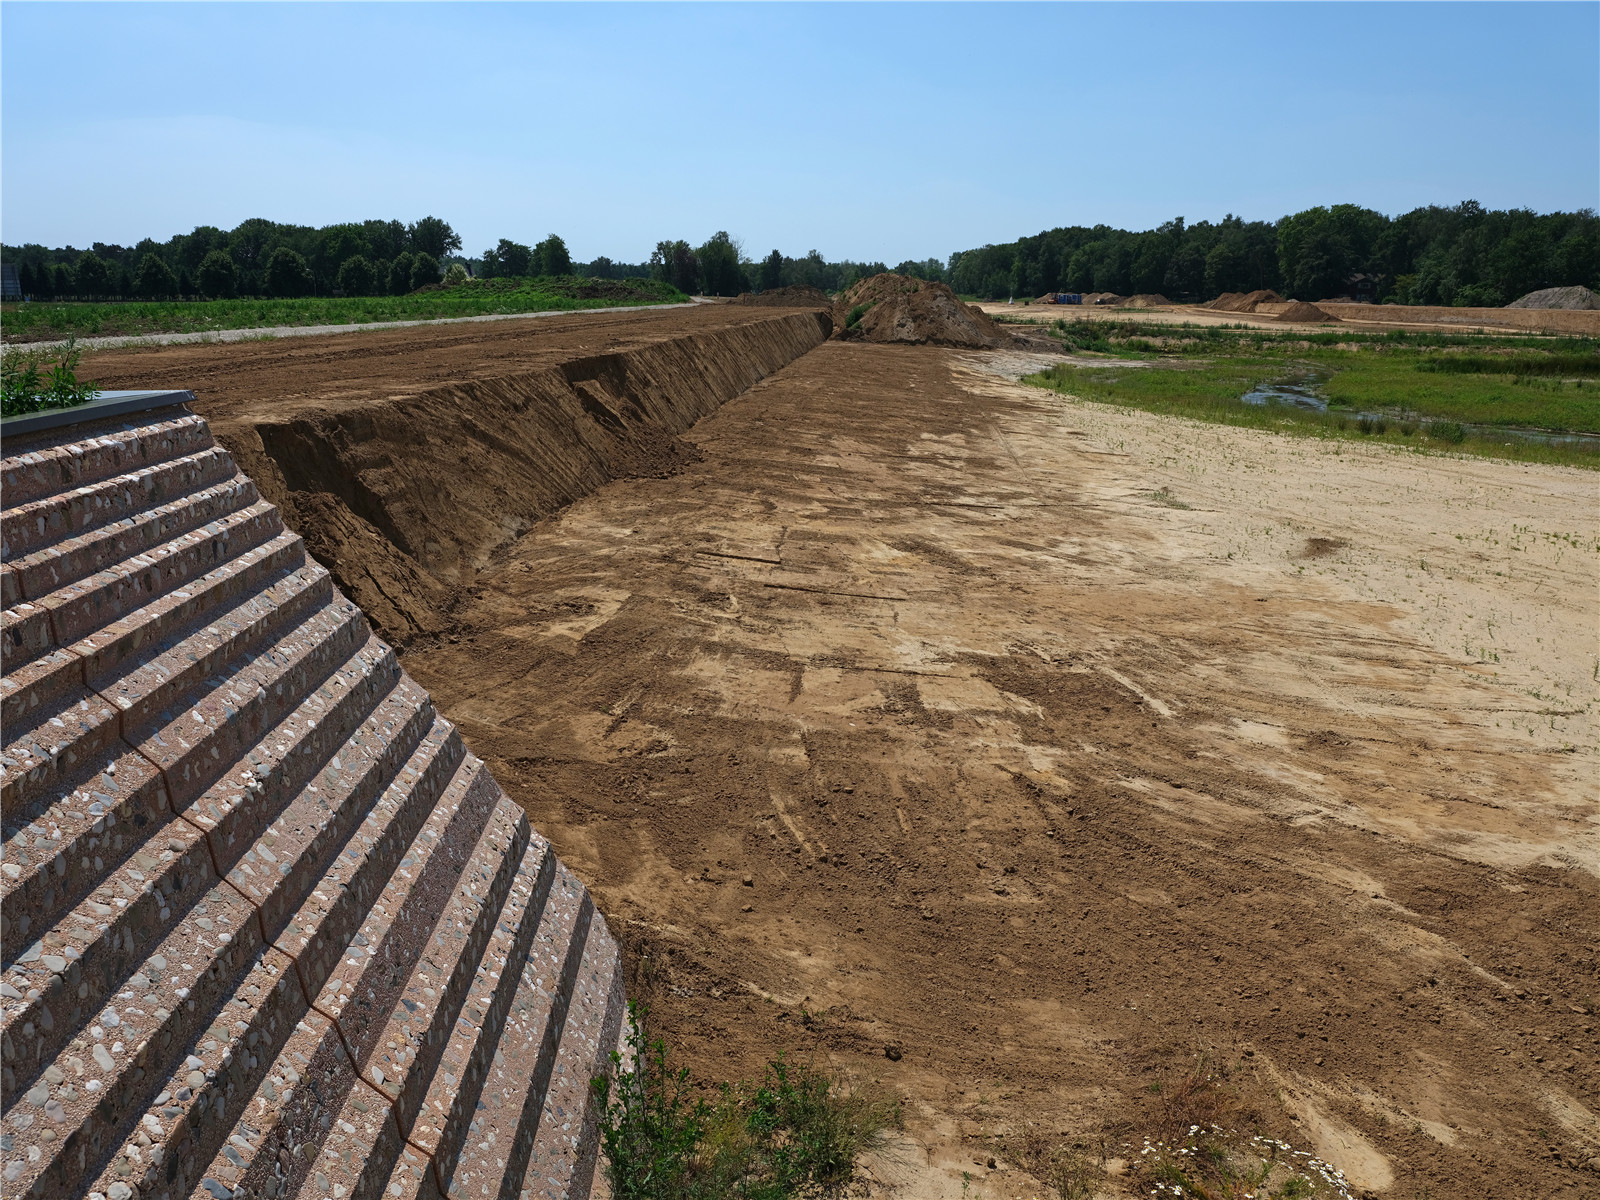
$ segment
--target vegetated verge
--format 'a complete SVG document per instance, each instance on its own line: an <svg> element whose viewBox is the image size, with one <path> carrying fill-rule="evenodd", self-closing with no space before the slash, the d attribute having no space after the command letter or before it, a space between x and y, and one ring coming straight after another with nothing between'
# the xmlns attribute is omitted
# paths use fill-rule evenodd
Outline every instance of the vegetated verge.
<svg viewBox="0 0 1600 1200"><path fill-rule="evenodd" d="M256 413L218 425L214 432L344 589L393 642L444 630L456 589L468 585L497 549L541 520L613 479L672 473L699 453L679 439L696 421L826 339L832 326L826 312L791 311L569 361L554 368L458 383L356 403L303 404L288 410L268 402Z"/></svg>
<svg viewBox="0 0 1600 1200"><path fill-rule="evenodd" d="M83 302L8 304L3 307L3 338L8 344L55 340L73 336L135 336L157 333L189 333L286 326L359 324L486 315L528 313L687 302L688 297L667 283L651 279L600 280L569 277L500 278L433 285L403 296L311 297L288 299L245 299L193 301Z"/></svg>
<svg viewBox="0 0 1600 1200"><path fill-rule="evenodd" d="M858 1156L882 1147L887 1131L901 1124L901 1103L890 1091L870 1084L851 1086L841 1078L780 1054L769 1061L761 1081L726 1084L710 1095L697 1092L686 1068L672 1069L664 1041L647 1037L641 1026L645 1011L630 1003L625 1055L614 1054L614 1078L599 1076L592 1083L601 1106L600 1135L606 1177L615 1200L721 1200L726 1197L766 1200L844 1196L856 1180Z"/></svg>
<svg viewBox="0 0 1600 1200"><path fill-rule="evenodd" d="M1280 332L1258 328L1057 321L1051 333L1076 355L1102 359L1057 365L1027 378L1026 382L1082 398L1217 422L1304 435L1374 441L1498 457L1600 468L1600 436L1600 413L1600 355L1593 339L1392 332L1385 334Z"/></svg>

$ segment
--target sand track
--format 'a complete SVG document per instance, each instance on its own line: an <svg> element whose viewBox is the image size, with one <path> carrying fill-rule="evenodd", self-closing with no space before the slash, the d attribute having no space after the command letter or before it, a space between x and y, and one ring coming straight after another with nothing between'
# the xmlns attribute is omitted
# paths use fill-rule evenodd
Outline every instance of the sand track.
<svg viewBox="0 0 1600 1200"><path fill-rule="evenodd" d="M828 342L767 377L680 436L692 449L662 478L618 479L536 525L499 553L461 596L448 636L416 638L402 658L593 893L630 955L631 985L702 1078L746 1076L777 1046L810 1051L903 1088L910 1099L909 1194L960 1196L963 1169L993 1196L1038 1194L1003 1149L1031 1121L1071 1139L1134 1138L1155 1103L1149 1090L1204 1050L1237 1067L1273 1129L1341 1165L1360 1188L1387 1194L1586 1196L1600 1178L1583 1165L1599 1154L1600 808L1596 806L1594 474L1303 441L1074 402L987 374L997 355ZM411 368L437 384L529 363L530 347L504 339L419 353ZM323 397L408 369L367 358L356 364L326 346L294 377ZM224 418L244 413L249 372L210 359ZM174 383L199 364L165 365L183 347L135 364L139 384ZM571 326L567 347L636 335Z"/></svg>

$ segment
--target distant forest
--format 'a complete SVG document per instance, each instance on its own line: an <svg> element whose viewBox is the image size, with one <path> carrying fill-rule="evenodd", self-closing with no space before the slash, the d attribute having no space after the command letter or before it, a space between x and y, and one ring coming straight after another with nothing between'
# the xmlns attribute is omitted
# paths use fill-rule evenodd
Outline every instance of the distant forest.
<svg viewBox="0 0 1600 1200"><path fill-rule="evenodd" d="M1593 210L1540 215L1527 210L1487 210L1472 200L1453 207L1428 206L1394 218L1354 205L1313 208L1269 223L1233 217L1187 224L1182 217L1145 232L1076 225L928 260L899 262L893 271L950 284L957 292L990 300L1055 292L1160 293L1175 301L1209 300L1222 293L1269 288L1305 300L1352 297L1405 304L1499 306L1542 287L1585 285L1600 289L1600 219ZM505 239L474 257L463 257L461 237L440 217L412 221L372 220L313 228L252 218L229 232L207 225L158 243L148 238L131 247L96 242L88 247L0 246L3 261L17 267L23 293L36 300L344 296L402 294L455 277L578 276L607 279L654 277L689 293L726 296L803 283L832 293L889 268L883 262L827 261L815 250L797 259L775 249L759 261L746 257L739 242L722 230L696 247L685 240L662 240L648 262L572 261L562 238L554 234L531 246Z"/></svg>
<svg viewBox="0 0 1600 1200"><path fill-rule="evenodd" d="M1271 222L1248 222L1230 215L1218 223L1171 221L1152 231L1134 232L1103 226L1058 228L1012 242L952 254L944 278L956 291L989 299L1034 296L1054 291L1162 294L1175 301L1209 300L1223 293L1269 288L1303 300L1350 297L1417 305L1500 306L1539 288L1578 285L1600 288L1600 219L1593 210L1539 215L1527 210L1487 210L1471 200L1453 207L1428 206L1394 218L1353 204L1314 208Z"/></svg>
<svg viewBox="0 0 1600 1200"><path fill-rule="evenodd" d="M461 256L462 240L445 220L430 216L408 224L397 220L372 220L314 228L251 218L230 231L205 225L160 243L148 238L131 247L97 242L86 249L29 244L0 246L0 258L17 268L22 292L33 299L123 300L140 299L402 295L448 278L451 271L464 276L580 275L605 279L642 278L652 274L647 266L616 263L602 257L591 263L572 263L562 239L554 234L532 247L504 239L475 259Z"/></svg>

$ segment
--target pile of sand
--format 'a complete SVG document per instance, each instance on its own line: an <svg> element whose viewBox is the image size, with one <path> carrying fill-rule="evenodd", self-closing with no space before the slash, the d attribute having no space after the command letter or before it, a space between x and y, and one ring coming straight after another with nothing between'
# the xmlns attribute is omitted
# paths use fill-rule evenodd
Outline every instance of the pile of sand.
<svg viewBox="0 0 1600 1200"><path fill-rule="evenodd" d="M1339 322L1341 319L1328 313L1316 305L1301 301L1292 301L1287 308L1273 318L1278 322L1289 323L1324 323Z"/></svg>
<svg viewBox="0 0 1600 1200"><path fill-rule="evenodd" d="M797 284L758 293L742 293L732 302L738 305L788 307L828 307L831 303L826 293L809 285Z"/></svg>
<svg viewBox="0 0 1600 1200"><path fill-rule="evenodd" d="M1137 294L1123 302L1123 307L1138 308L1170 307L1172 302L1162 295L1156 294Z"/></svg>
<svg viewBox="0 0 1600 1200"><path fill-rule="evenodd" d="M989 316L976 306L964 304L947 285L887 272L861 280L838 297L833 306L834 337L875 342L993 348L1010 344L1011 340ZM852 312L866 305L853 326L846 327Z"/></svg>
<svg viewBox="0 0 1600 1200"><path fill-rule="evenodd" d="M1600 295L1587 287L1579 285L1566 287L1548 288L1532 292L1508 304L1508 308L1556 310L1591 310L1600 309Z"/></svg>
<svg viewBox="0 0 1600 1200"><path fill-rule="evenodd" d="M1122 304L1125 298L1119 294L1112 292L1098 292L1086 294L1083 301L1087 305L1094 305L1101 306Z"/></svg>
<svg viewBox="0 0 1600 1200"><path fill-rule="evenodd" d="M1247 293L1226 293L1204 306L1212 310L1242 313L1253 313L1260 304L1278 304L1284 302L1284 298L1270 289L1260 289Z"/></svg>

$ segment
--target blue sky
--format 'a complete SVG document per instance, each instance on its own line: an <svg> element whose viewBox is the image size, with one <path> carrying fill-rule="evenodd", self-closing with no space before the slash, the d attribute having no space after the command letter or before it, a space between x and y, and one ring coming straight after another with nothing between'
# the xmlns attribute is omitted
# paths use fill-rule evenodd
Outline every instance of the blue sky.
<svg viewBox="0 0 1600 1200"><path fill-rule="evenodd" d="M474 254L504 235L526 243L559 231L578 258L642 259L660 238L700 239L726 228L757 258L770 249L897 263L1078 222L1145 228L1175 216L1273 218L1319 203L1354 202L1389 212L1465 199L1545 210L1600 206L1600 4L1556 4L612 4L33 4L0 4L0 236L8 243L131 242L260 216L299 224L435 214L450 220Z"/></svg>

